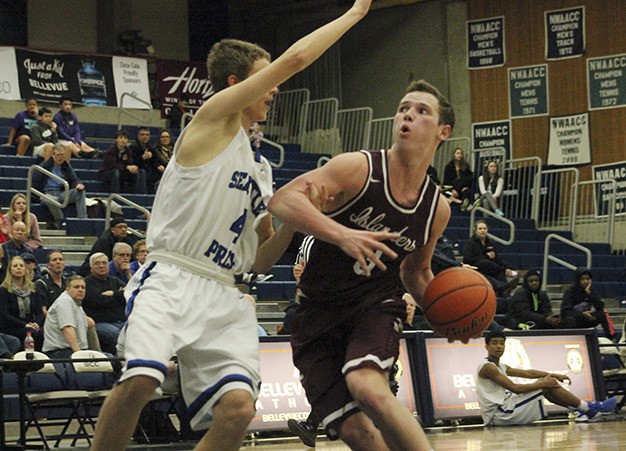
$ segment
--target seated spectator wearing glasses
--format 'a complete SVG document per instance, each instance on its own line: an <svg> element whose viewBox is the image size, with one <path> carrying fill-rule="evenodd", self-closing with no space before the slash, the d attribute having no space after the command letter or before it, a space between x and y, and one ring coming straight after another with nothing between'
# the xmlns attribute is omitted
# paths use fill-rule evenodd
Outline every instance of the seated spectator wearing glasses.
<svg viewBox="0 0 626 451"><path fill-rule="evenodd" d="M123 242L119 242L114 245L112 253L112 258L109 264L109 276L117 278L126 285L132 276L130 268L130 259L132 254L132 250L131 246Z"/></svg>
<svg viewBox="0 0 626 451"><path fill-rule="evenodd" d="M75 204L78 218L83 219L87 218L85 186L77 176L73 168L67 159L67 153L63 144L58 143L54 145L51 158L41 163L41 167L54 174L66 181L70 187L69 194L69 201L68 205ZM61 182L39 171L35 171L33 177L33 185L40 191L53 198L58 202L62 202L64 197L63 186ZM40 202L48 208L55 222L48 224L48 228L55 229L60 229L65 225L64 214L60 208L44 197L42 197Z"/></svg>
<svg viewBox="0 0 626 451"><path fill-rule="evenodd" d="M139 240L134 244L133 249L133 254L134 260L130 264L130 270L133 275L144 263L149 252L145 240Z"/></svg>
<svg viewBox="0 0 626 451"><path fill-rule="evenodd" d="M110 226L96 241L93 245L87 257L83 263L79 271L79 274L86 276L90 273L90 269L89 258L94 254L98 252L104 253L108 259L112 258L114 245L118 242L124 242L132 246L136 242L137 238L133 235L129 235L128 230L128 225L123 218L115 218L110 221Z"/></svg>
<svg viewBox="0 0 626 451"><path fill-rule="evenodd" d="M125 323L126 319L125 311L126 301L123 292L125 284L115 277L109 276L109 259L102 253L96 253L90 257L90 275L85 278L87 289L83 304L85 311L96 323L96 331L103 351L114 354L119 334Z"/></svg>

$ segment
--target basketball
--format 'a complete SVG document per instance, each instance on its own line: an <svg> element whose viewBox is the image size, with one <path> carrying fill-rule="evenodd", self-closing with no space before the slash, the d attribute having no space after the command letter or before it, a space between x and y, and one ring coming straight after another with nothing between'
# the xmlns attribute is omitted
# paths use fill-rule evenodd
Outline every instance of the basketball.
<svg viewBox="0 0 626 451"><path fill-rule="evenodd" d="M458 267L445 270L440 273L430 282L425 291L422 306L425 318L428 323L437 334L450 339L459 340L466 340L481 334L492 322L496 311L496 296L490 283L482 274L472 269Z"/></svg>

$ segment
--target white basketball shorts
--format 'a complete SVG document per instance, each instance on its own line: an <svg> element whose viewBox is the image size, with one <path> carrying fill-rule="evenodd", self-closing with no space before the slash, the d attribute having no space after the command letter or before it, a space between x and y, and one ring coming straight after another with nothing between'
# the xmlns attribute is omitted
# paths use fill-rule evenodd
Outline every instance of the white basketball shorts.
<svg viewBox="0 0 626 451"><path fill-rule="evenodd" d="M243 298L238 289L190 273L174 265L160 262L150 262L139 269L125 288L128 321L124 345L126 364L120 381L139 375L151 376L162 383L167 372L167 363L173 355L177 354L181 376L181 385L184 399L187 405L192 428L197 430L208 428L212 420L212 407L224 393L237 389L247 390L256 401L260 385L259 348L256 315L253 306Z"/></svg>
<svg viewBox="0 0 626 451"><path fill-rule="evenodd" d="M542 402L544 397L541 390L536 390L531 392L519 394L511 394L497 410L496 413L492 419L491 424L496 425L518 425L529 424L535 421L547 418Z"/></svg>

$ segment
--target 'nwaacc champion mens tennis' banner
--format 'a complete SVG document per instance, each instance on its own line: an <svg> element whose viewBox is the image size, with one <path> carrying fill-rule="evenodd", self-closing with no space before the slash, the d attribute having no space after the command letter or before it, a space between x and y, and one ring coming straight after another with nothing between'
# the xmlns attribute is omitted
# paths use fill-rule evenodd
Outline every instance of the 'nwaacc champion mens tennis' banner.
<svg viewBox="0 0 626 451"><path fill-rule="evenodd" d="M24 99L33 97L40 101L57 103L63 97L70 97L77 103L98 106L119 106L123 103L123 107L147 109L151 108L146 59L121 56L86 55L66 53L40 52L21 48L3 47L0 50L0 86L4 85L7 89L0 89L0 98L9 100Z"/></svg>

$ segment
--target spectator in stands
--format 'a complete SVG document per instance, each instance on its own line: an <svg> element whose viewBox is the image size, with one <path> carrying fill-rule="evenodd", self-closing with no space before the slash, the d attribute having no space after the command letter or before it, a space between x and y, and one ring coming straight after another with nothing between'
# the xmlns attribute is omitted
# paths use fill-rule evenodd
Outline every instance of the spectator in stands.
<svg viewBox="0 0 626 451"><path fill-rule="evenodd" d="M495 249L494 245L488 237L488 227L486 221L482 220L478 220L475 224L474 233L465 244L463 255L463 263L475 267L479 272L496 280L502 283L496 289L496 294L507 297L518 284L517 272L513 270L507 262L500 258Z"/></svg>
<svg viewBox="0 0 626 451"><path fill-rule="evenodd" d="M7 221L1 211L0 212L0 244L4 243L4 242L8 241L9 237L9 225Z"/></svg>
<svg viewBox="0 0 626 451"><path fill-rule="evenodd" d="M45 317L50 307L59 296L66 288L66 278L64 274L65 267L64 254L59 250L51 250L47 255L47 273L35 282L35 288L42 299L43 311Z"/></svg>
<svg viewBox="0 0 626 451"><path fill-rule="evenodd" d="M22 222L14 222L10 236L10 240L2 244L2 266L4 273L0 275L3 278L9 267L8 263L12 258L31 251L31 249L25 244L26 238L26 225Z"/></svg>
<svg viewBox="0 0 626 451"><path fill-rule="evenodd" d="M149 252L147 247L146 240L143 239L136 242L133 246L133 256L134 260L130 264L130 269L132 275L144 264Z"/></svg>
<svg viewBox="0 0 626 451"><path fill-rule="evenodd" d="M102 253L94 253L90 259L90 275L85 278L87 289L83 304L86 314L96 322L96 329L103 351L115 354L116 346L119 334L126 321L125 309L126 301L123 292L125 285L118 279L109 275L108 257Z"/></svg>
<svg viewBox="0 0 626 451"><path fill-rule="evenodd" d="M523 277L522 287L516 291L510 300L508 306L508 311L504 322L512 329L558 329L561 325L561 316L553 314L551 305L551 301L546 291L542 290L542 282L540 273L535 270L530 270Z"/></svg>
<svg viewBox="0 0 626 451"><path fill-rule="evenodd" d="M31 138L30 129L36 124L38 119L37 116L38 109L37 100L33 98L28 98L25 103L26 107L26 110L19 113L14 117L6 146L17 145L16 154L17 156L25 156L31 145Z"/></svg>
<svg viewBox="0 0 626 451"><path fill-rule="evenodd" d="M166 129L162 129L159 133L159 142L155 147L152 153L154 157L150 160L150 164L147 168L147 175L146 173L148 189L155 194L156 190L164 172L173 154L174 145L170 131Z"/></svg>
<svg viewBox="0 0 626 451"><path fill-rule="evenodd" d="M478 181L480 196L474 204L474 206L478 206L482 203L483 207L489 209L494 212L499 216L504 216L504 214L499 207L499 200L503 190L504 184L504 180L498 172L498 162L494 160L489 160L486 165L483 174L480 176Z"/></svg>
<svg viewBox="0 0 626 451"><path fill-rule="evenodd" d="M32 126L30 130L31 136L31 143L33 147L33 156L46 160L51 157L54 146L58 141L58 136L56 128L56 124L52 121L52 113L50 109L45 107L41 107L38 112L39 119L36 124Z"/></svg>
<svg viewBox="0 0 626 451"><path fill-rule="evenodd" d="M30 275L34 283L42 277L42 275L38 263L34 255L29 252L25 252L20 255L25 262L28 271Z"/></svg>
<svg viewBox="0 0 626 451"><path fill-rule="evenodd" d="M116 134L116 143L108 148L104 157L103 164L99 171L99 179L110 184L110 193L140 193L145 194L146 190L145 174L145 170L140 167L140 161L135 160L134 155L128 145L129 136L127 132L123 130L119 130Z"/></svg>
<svg viewBox="0 0 626 451"><path fill-rule="evenodd" d="M0 333L0 359L12 359L14 355L20 350L22 345L19 340L15 337L11 335ZM2 327L4 314L0 313L0 328Z"/></svg>
<svg viewBox="0 0 626 451"><path fill-rule="evenodd" d="M473 180L473 173L469 164L465 161L463 149L457 148L454 152L452 160L444 166L444 177L443 184L452 186L449 199L450 201L461 205L463 211L470 209L470 199L472 194Z"/></svg>
<svg viewBox="0 0 626 451"><path fill-rule="evenodd" d="M109 264L109 275L112 277L116 277L126 285L132 276L130 268L130 260L132 253L132 249L129 244L122 242L118 242L113 247L112 254L112 258Z"/></svg>
<svg viewBox="0 0 626 451"><path fill-rule="evenodd" d="M613 341L614 337L610 330L607 317L604 310L605 304L599 295L592 290L592 275L588 268L581 267L576 269L574 273L574 283L564 291L561 306L562 328L585 328L594 327L600 324L607 338Z"/></svg>
<svg viewBox="0 0 626 451"><path fill-rule="evenodd" d="M36 249L42 246L39 227L38 218L34 213L30 212L26 215L27 209L27 200L25 194L17 193L12 199L5 218L9 226L9 231L10 233L15 222L23 222L26 226L27 233L25 243L30 249Z"/></svg>
<svg viewBox="0 0 626 451"><path fill-rule="evenodd" d="M72 353L89 348L100 351L99 346L90 346L87 329L96 327L94 321L86 315L82 307L82 302L85 296L86 288L85 281L81 276L73 275L68 278L66 290L60 295L51 307L46 318L46 326L44 330L44 337L43 352L52 358L69 358Z"/></svg>
<svg viewBox="0 0 626 451"><path fill-rule="evenodd" d="M63 97L59 102L60 106L60 110L54 115L53 120L57 127L57 131L60 142L70 149L73 155L90 158L98 155L98 151L84 142L82 138L77 116L72 111L72 99L68 97Z"/></svg>
<svg viewBox="0 0 626 451"><path fill-rule="evenodd" d="M133 154L133 158L137 165L146 171L151 164L153 157L153 151L150 145L151 133L149 127L141 126L138 130L137 136L135 142L131 145L129 147Z"/></svg>
<svg viewBox="0 0 626 451"><path fill-rule="evenodd" d="M188 101L188 97L183 93L178 100L177 105L171 107L168 117L170 131L171 130L179 133L181 129L181 121L182 117L187 111Z"/></svg>
<svg viewBox="0 0 626 451"><path fill-rule="evenodd" d="M23 257L15 256L9 260L7 272L3 282L0 286L0 309L2 313L3 321L1 332L16 337L22 344L29 330L35 341L37 349L41 349L43 338L42 334L43 316L41 299L35 290L33 282Z"/></svg>
<svg viewBox="0 0 626 451"><path fill-rule="evenodd" d="M88 275L90 271L90 267L89 258L94 254L98 252L104 253L108 259L112 259L113 249L114 245L118 242L124 242L132 246L136 240L133 236L128 234L128 225L123 218L113 218L110 222L110 228L105 231L95 242L92 247L80 270L80 274Z"/></svg>
<svg viewBox="0 0 626 451"><path fill-rule="evenodd" d="M77 176L73 168L67 160L63 144L57 143L54 147L52 157L40 164L45 169L64 179L68 184L70 188L69 195L69 204L75 204L78 218L82 219L87 218L85 186ZM33 175L33 186L37 189L52 197L58 202L62 202L64 197L63 187L60 182L48 176L41 172L36 171ZM43 196L40 202L45 205L53 216L54 222L48 224L48 229L59 229L65 227L64 215L61 209Z"/></svg>

